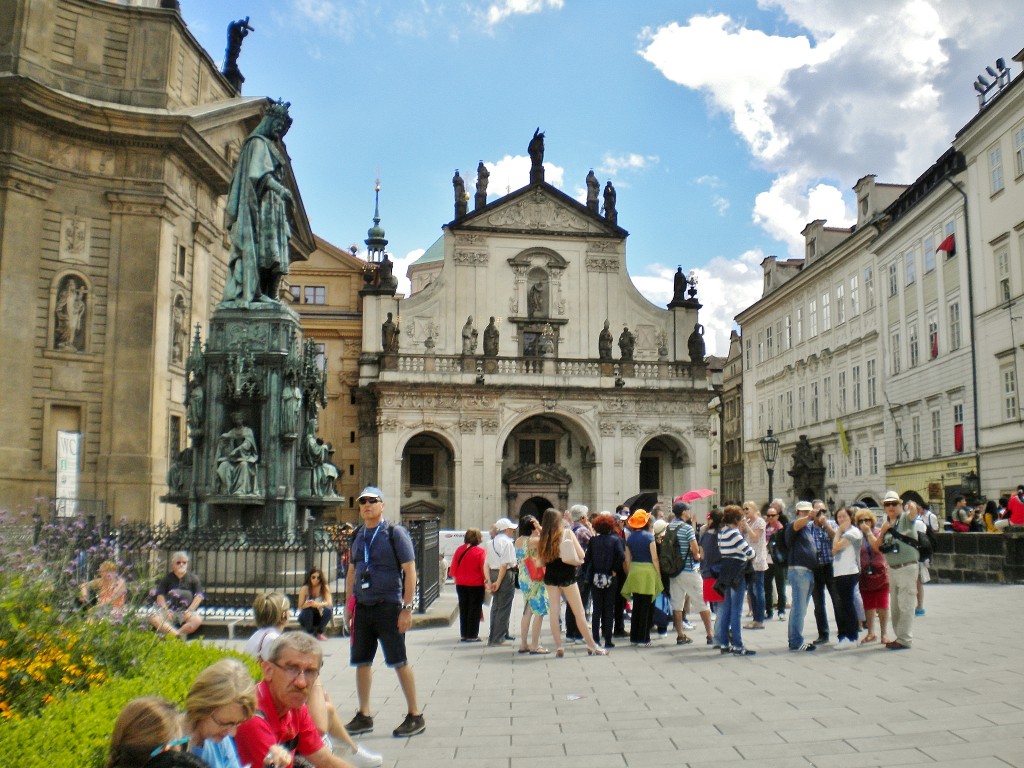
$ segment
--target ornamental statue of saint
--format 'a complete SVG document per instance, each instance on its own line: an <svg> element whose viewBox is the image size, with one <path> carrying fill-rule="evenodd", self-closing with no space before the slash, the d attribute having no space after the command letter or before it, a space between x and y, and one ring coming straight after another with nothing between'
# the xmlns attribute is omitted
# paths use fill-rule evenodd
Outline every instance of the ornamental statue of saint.
<svg viewBox="0 0 1024 768"><path fill-rule="evenodd" d="M289 103L278 101L270 105L260 122L243 144L228 193L225 224L230 234L230 256L222 306L247 309L254 304L277 302L278 287L281 277L289 272L289 242L291 234L290 218L293 196L285 184L285 157L278 144L292 123L288 113Z"/></svg>

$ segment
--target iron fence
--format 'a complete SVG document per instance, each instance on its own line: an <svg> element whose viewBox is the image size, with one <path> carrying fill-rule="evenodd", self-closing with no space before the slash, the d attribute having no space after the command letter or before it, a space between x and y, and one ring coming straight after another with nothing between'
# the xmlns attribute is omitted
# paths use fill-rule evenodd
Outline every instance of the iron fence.
<svg viewBox="0 0 1024 768"><path fill-rule="evenodd" d="M267 527L207 527L199 529L128 523L113 526L108 518L53 518L47 523L38 515L32 538L35 545L46 551L48 543L60 539L62 551L74 552L69 568L78 582L96 577L101 560L112 559L123 565L130 577L141 578L148 574L157 579L168 570L172 554L180 550L189 553L189 568L203 583L206 608L249 608L259 592L276 591L289 596L295 606L298 592L310 567L318 565L339 606L345 603L345 576L349 560L351 533L336 525L309 525L304 532ZM439 521L414 521L408 524L415 552L418 580L414 601L419 612L424 612L439 595Z"/></svg>

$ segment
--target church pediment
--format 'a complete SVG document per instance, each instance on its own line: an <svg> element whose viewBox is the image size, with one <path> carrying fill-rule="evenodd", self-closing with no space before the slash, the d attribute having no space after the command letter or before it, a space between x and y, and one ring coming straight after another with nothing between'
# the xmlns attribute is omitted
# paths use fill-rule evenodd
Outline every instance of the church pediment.
<svg viewBox="0 0 1024 768"><path fill-rule="evenodd" d="M566 485L572 482L571 475L558 464L539 464L515 465L504 473L503 480L507 485L527 484L532 485Z"/></svg>
<svg viewBox="0 0 1024 768"><path fill-rule="evenodd" d="M450 225L455 230L476 230L569 235L609 235L624 236L625 232L615 225L611 224L581 204L547 184L536 184L500 199L494 203Z"/></svg>

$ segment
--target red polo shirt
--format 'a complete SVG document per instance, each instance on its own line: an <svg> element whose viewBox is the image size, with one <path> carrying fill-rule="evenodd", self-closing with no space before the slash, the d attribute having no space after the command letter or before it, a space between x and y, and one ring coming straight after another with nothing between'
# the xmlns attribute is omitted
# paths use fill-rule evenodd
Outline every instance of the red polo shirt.
<svg viewBox="0 0 1024 768"><path fill-rule="evenodd" d="M236 745L242 765L261 766L271 746L275 744L285 745L293 754L308 756L324 748L323 741L304 704L300 709L287 711L282 715L278 713L266 682L260 682L257 687L257 714L239 726L235 738Z"/></svg>

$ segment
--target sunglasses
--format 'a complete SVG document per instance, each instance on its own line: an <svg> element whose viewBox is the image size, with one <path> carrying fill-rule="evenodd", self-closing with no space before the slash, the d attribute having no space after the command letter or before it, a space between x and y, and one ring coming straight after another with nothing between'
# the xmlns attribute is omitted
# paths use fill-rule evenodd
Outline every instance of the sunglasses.
<svg viewBox="0 0 1024 768"><path fill-rule="evenodd" d="M778 514L776 513L768 513L767 512L766 517L778 517Z"/></svg>
<svg viewBox="0 0 1024 768"><path fill-rule="evenodd" d="M379 497L361 497L357 500L360 505L369 504L375 504L381 501Z"/></svg>
<svg viewBox="0 0 1024 768"><path fill-rule="evenodd" d="M887 502L883 502L883 506L889 507L890 506L898 507L900 504L900 502L894 501L885 501Z"/></svg>

